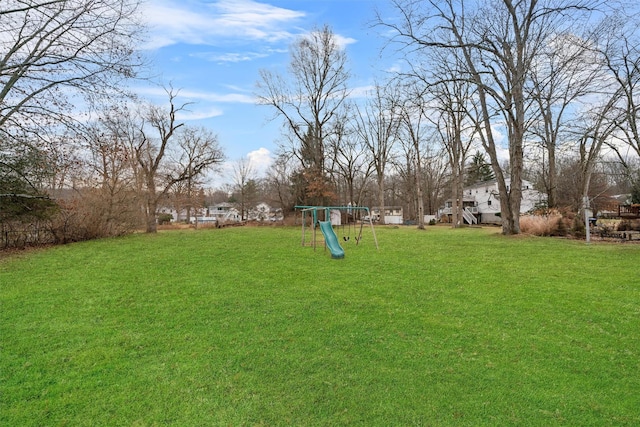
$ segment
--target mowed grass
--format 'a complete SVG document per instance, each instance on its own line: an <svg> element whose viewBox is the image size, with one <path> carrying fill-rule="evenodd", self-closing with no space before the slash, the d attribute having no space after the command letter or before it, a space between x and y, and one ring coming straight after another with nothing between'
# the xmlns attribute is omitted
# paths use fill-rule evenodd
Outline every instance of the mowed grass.
<svg viewBox="0 0 640 427"><path fill-rule="evenodd" d="M299 228L241 228L214 230L184 230L82 243L22 254L0 261L0 426L250 426L254 425L339 426L621 425L640 426L640 245L618 245L529 237L504 237L495 229L404 228L378 227L379 252L368 229L360 245L343 241L345 260L334 260L321 248L301 247Z"/></svg>

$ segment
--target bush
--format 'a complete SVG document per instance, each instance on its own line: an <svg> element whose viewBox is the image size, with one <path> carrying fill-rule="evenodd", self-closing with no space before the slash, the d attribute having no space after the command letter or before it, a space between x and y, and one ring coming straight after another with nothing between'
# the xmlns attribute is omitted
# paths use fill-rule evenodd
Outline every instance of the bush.
<svg viewBox="0 0 640 427"><path fill-rule="evenodd" d="M582 238L586 236L586 230L585 225L581 218L579 216L575 216L573 220L573 223L571 231L574 237L578 238Z"/></svg>
<svg viewBox="0 0 640 427"><path fill-rule="evenodd" d="M563 217L557 213L551 213L553 214L539 215L528 215L520 218L520 228L522 233L540 236L566 235L566 231L559 234L559 230L564 226Z"/></svg>
<svg viewBox="0 0 640 427"><path fill-rule="evenodd" d="M617 226L617 231L640 231L640 220L622 220Z"/></svg>
<svg viewBox="0 0 640 427"><path fill-rule="evenodd" d="M437 223L435 219L431 219L428 224L428 225L433 226L437 224L435 223Z"/></svg>
<svg viewBox="0 0 640 427"><path fill-rule="evenodd" d="M173 219L173 215L169 213L160 213L157 218L159 226L160 225L162 225L170 223Z"/></svg>
<svg viewBox="0 0 640 427"><path fill-rule="evenodd" d="M557 221L555 229L552 233L551 236L556 236L563 237L567 235L568 231L566 223L564 217L560 216Z"/></svg>

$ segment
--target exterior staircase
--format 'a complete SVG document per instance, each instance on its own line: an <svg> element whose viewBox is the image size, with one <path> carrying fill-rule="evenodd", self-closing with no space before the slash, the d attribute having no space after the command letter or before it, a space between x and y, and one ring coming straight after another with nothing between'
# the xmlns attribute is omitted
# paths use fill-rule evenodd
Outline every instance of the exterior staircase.
<svg viewBox="0 0 640 427"><path fill-rule="evenodd" d="M465 207L462 212L464 220L470 225L474 225L478 224L478 220L474 214L473 215L472 209L476 211L477 213L477 208L473 208Z"/></svg>

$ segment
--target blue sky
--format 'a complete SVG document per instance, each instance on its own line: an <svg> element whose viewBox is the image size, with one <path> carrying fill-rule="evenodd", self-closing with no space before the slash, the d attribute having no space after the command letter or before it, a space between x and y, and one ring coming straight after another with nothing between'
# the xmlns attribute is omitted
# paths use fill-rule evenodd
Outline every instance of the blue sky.
<svg viewBox="0 0 640 427"><path fill-rule="evenodd" d="M310 30L328 24L346 48L353 77L351 84L354 89L370 86L375 77L382 77L384 70L393 66L393 61L379 50L385 41L378 36L379 29L369 28L376 8L383 8L388 3L383 0L148 0L143 14L149 25L148 44L143 47L151 62L156 81L180 90L178 102L194 102L180 118L188 124L207 127L217 134L230 162L234 162L243 157L248 157L259 173L264 170L275 150L280 133L281 120L267 121L273 114L269 107L256 105L254 101L255 85L259 78L259 70L263 68L285 73L289 61L288 50L292 42ZM160 87L140 87L138 93L153 101L160 103L167 101Z"/></svg>

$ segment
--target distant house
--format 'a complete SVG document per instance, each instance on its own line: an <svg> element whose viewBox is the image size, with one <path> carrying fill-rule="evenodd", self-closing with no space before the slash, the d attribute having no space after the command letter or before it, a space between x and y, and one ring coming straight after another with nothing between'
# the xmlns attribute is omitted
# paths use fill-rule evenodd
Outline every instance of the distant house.
<svg viewBox="0 0 640 427"><path fill-rule="evenodd" d="M403 224L404 219L403 212L403 208L400 206L386 206L382 209L379 207L373 207L371 210L372 220L377 221L381 219L382 210L384 213L384 224Z"/></svg>
<svg viewBox="0 0 640 427"><path fill-rule="evenodd" d="M249 219L259 221L279 221L283 220L283 216L282 209L276 208L272 208L266 203L263 202L258 204L255 208L251 209L249 213Z"/></svg>
<svg viewBox="0 0 640 427"><path fill-rule="evenodd" d="M207 207L205 215L201 217L198 217L198 221L203 222L213 221L220 222L237 222L241 221L241 217L239 211L235 208L233 204L224 202L211 206Z"/></svg>
<svg viewBox="0 0 640 427"><path fill-rule="evenodd" d="M501 224L502 220L500 216L501 208L498 186L496 180L478 183L464 188L463 193L463 214L464 222L468 224L476 224L480 223L489 224ZM528 181L522 180L522 199L520 212L525 213L533 210L546 200L546 196L533 188L532 184ZM449 222L452 220L452 212L453 200L447 200L444 208L440 209L440 219ZM511 185L509 177L506 180L507 189Z"/></svg>

